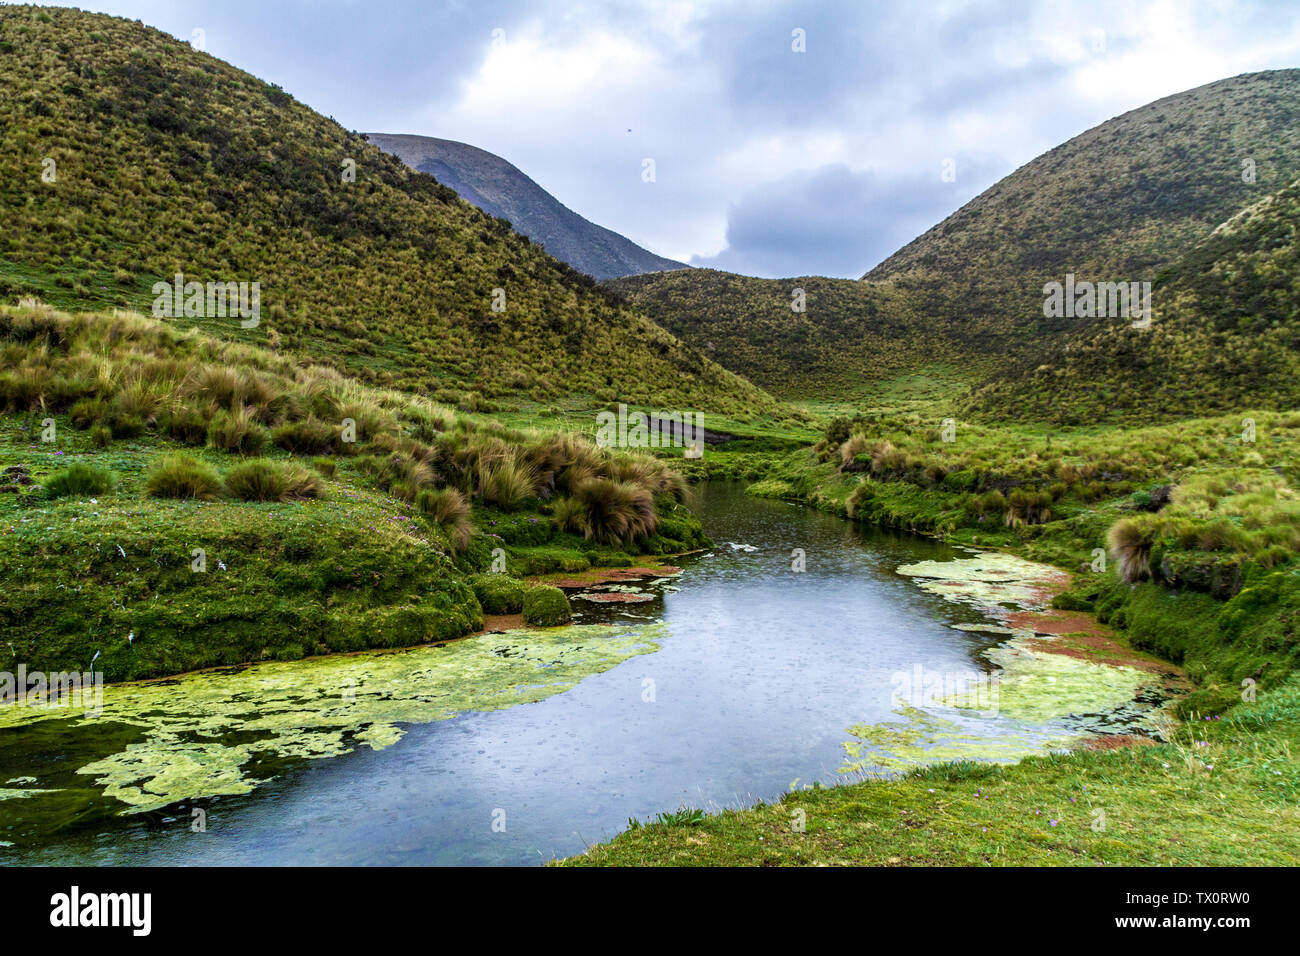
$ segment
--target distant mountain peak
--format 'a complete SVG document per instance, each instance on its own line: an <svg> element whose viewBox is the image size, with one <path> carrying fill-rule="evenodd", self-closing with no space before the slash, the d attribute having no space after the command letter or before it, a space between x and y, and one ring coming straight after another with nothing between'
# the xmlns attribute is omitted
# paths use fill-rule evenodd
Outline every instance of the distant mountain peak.
<svg viewBox="0 0 1300 956"><path fill-rule="evenodd" d="M544 246L548 253L598 280L686 268L685 264L653 254L620 234L595 224L573 212L512 164L499 156L465 143L420 135L369 133L367 139L412 167L433 177L488 214L509 220L517 231Z"/></svg>

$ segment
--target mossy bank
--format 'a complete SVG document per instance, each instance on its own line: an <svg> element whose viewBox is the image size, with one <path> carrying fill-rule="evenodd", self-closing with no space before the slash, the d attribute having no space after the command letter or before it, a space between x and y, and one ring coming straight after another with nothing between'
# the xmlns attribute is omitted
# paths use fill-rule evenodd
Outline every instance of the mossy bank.
<svg viewBox="0 0 1300 956"><path fill-rule="evenodd" d="M483 627L483 614L524 611L524 576L632 564L633 555L679 554L707 544L698 521L684 504L686 485L667 461L606 450L577 434L507 427L487 416L462 413L407 392L376 389L285 355L172 329L156 321L128 314L71 316L31 302L0 309L0 584L7 598L0 605L0 670L97 671L110 681L168 675L205 667L451 640ZM566 618L553 596L537 598L536 621L552 625Z"/></svg>

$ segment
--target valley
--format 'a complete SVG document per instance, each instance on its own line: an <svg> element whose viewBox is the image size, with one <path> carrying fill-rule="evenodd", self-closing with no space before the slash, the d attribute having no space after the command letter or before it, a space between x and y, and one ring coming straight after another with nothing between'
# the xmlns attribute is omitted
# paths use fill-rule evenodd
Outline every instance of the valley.
<svg viewBox="0 0 1300 956"><path fill-rule="evenodd" d="M683 265L579 217L505 160L450 139L350 131L278 87L141 22L57 7L4 6L0 24L0 673L85 674L107 685L90 707L44 692L0 705L0 865L1296 865L1300 860L1300 268L1297 258L1299 70L1255 71L1170 96L1089 129L1006 176L860 278L763 278ZM1135 288L1142 318L1108 304ZM1085 279L1098 307L1078 308Z"/></svg>

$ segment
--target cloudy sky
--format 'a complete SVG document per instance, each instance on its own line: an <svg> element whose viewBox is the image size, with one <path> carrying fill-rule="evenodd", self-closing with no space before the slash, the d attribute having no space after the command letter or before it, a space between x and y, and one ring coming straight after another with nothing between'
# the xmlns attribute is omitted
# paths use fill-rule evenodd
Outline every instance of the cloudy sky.
<svg viewBox="0 0 1300 956"><path fill-rule="evenodd" d="M770 277L816 274L856 277L998 179L1074 134L1152 100L1241 72L1300 66L1300 4L1292 0L1016 2L660 0L79 0L80 7L142 20L188 41L201 28L209 52L284 88L352 130L425 134L468 142L507 158L573 210L661 254L699 265ZM654 182L642 176L647 158L654 161Z"/></svg>

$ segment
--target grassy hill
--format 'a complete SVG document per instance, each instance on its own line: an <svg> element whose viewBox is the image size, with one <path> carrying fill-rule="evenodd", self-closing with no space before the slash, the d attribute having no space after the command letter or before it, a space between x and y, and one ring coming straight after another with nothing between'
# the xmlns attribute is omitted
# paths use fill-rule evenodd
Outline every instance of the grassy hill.
<svg viewBox="0 0 1300 956"><path fill-rule="evenodd" d="M705 543L698 521L682 506L683 480L663 459L602 449L580 434L510 428L489 417L463 414L406 391L373 388L324 366L126 313L69 315L38 304L0 308L0 633L0 669L85 670L98 652L96 668L110 679L140 678L221 664L420 643L459 636L483 625L483 613L519 612L524 591L520 576L632 563L629 555L679 553ZM490 569L497 547L505 551L504 573L476 576Z"/></svg>
<svg viewBox="0 0 1300 956"><path fill-rule="evenodd" d="M1032 352L1077 329L1080 319L1044 319L1042 286L1071 272L1092 281L1149 281L1240 209L1283 187L1300 174L1300 69L1245 74L1167 97L1103 123L1024 165L870 271L866 280L890 280L921 295L925 313L943 326L950 341L967 343L985 352ZM1243 174L1253 170L1253 182L1243 181Z"/></svg>
<svg viewBox="0 0 1300 956"><path fill-rule="evenodd" d="M929 403L984 418L1083 422L1106 416L1148 421L1185 406L1182 414L1218 412L1242 404L1279 408L1292 396L1286 292L1277 250L1264 253L1271 297L1245 287L1228 294L1235 303L1210 302L1207 282L1238 276L1234 266L1206 272L1227 243L1254 240L1210 235L1220 223L1292 182L1300 170L1300 69L1243 75L1168 97L1104 123L1039 157L992 187L856 282L810 277L766 281L703 269L625 278L606 283L666 328L726 366L783 398L874 402L892 383L936 369L960 369L941 378ZM1067 273L1091 282L1151 282L1171 319L1148 340L1179 340L1157 351L1123 320L1043 317L1044 283L1064 280ZM1193 295L1190 278L1166 291L1185 255L1184 271L1205 273ZM807 313L789 308L795 287L806 290ZM1209 326L1182 320L1199 309L1217 315ZM1264 309L1272 318L1245 320L1244 313ZM967 387L985 385L976 398L962 395Z"/></svg>
<svg viewBox="0 0 1300 956"><path fill-rule="evenodd" d="M685 264L654 254L621 235L589 221L569 209L511 163L498 156L468 144L428 136L370 133L366 138L415 169L429 174L489 215L509 220L517 231L544 247L548 253L598 280L650 272L683 269Z"/></svg>
<svg viewBox="0 0 1300 956"><path fill-rule="evenodd" d="M1054 356L981 389L969 403L968 412L986 417L1004 415L1013 408L1018 416L1063 423L1160 421L1197 415L1243 413L1249 408L1294 409L1300 402L1300 253L1296 235L1300 214L1300 179L1228 220L1162 275L1155 292L1151 326L1137 329L1130 322L1112 322L1071 336Z"/></svg>
<svg viewBox="0 0 1300 956"><path fill-rule="evenodd" d="M580 395L595 405L617 400L670 407L755 414L780 408L769 396L714 364L511 230L437 183L267 83L138 22L66 9L4 6L0 18L0 300L32 294L64 306L150 308L152 283L180 274L200 282L259 281L262 322L250 330L224 319L183 319L219 335L304 354L377 385L421 390L472 409L501 395L544 401Z"/></svg>
<svg viewBox="0 0 1300 956"><path fill-rule="evenodd" d="M775 395L790 399L857 397L875 387L880 380L927 364L944 351L914 308L913 296L888 284L811 276L776 280L755 278L707 269L690 270L629 277L604 283L669 331L729 369L734 369ZM797 290L803 290L803 312L792 309Z"/></svg>

